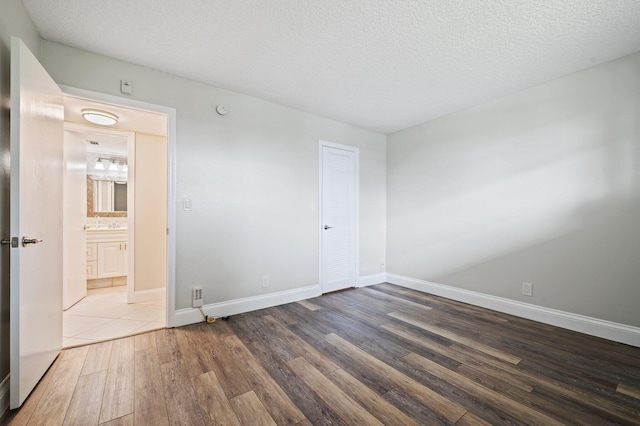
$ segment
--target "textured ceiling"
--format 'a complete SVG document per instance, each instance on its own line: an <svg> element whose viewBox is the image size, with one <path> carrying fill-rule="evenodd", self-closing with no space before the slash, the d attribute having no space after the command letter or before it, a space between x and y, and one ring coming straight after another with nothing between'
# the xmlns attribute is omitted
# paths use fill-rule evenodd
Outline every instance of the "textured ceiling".
<svg viewBox="0 0 640 426"><path fill-rule="evenodd" d="M389 133L640 50L640 0L471 0L465 1L431 0L23 0L42 38L167 72L384 133Z"/></svg>

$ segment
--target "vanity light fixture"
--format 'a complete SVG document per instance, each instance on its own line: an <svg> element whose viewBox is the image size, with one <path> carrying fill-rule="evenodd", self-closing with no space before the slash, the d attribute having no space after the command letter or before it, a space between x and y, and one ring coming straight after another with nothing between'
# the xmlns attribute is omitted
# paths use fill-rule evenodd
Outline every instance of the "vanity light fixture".
<svg viewBox="0 0 640 426"><path fill-rule="evenodd" d="M127 161L125 160L114 158L98 158L95 165L94 169L97 170L112 171L123 172L127 172L128 168Z"/></svg>
<svg viewBox="0 0 640 426"><path fill-rule="evenodd" d="M112 113L106 111L90 109L82 109L81 113L84 119L92 123L105 126L111 126L117 123L119 118L118 116Z"/></svg>
<svg viewBox="0 0 640 426"><path fill-rule="evenodd" d="M105 158L101 158L98 163L101 165L101 169L104 170L111 170L112 160Z"/></svg>
<svg viewBox="0 0 640 426"><path fill-rule="evenodd" d="M88 162L87 175L92 179L98 181L104 180L120 182L126 182L128 177L128 166L126 157L115 157L93 157Z"/></svg>

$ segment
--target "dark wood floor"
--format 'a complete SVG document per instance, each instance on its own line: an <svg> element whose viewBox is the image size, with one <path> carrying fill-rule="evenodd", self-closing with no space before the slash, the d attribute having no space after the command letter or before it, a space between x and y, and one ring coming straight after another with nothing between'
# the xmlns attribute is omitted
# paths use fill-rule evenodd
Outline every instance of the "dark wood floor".
<svg viewBox="0 0 640 426"><path fill-rule="evenodd" d="M583 425L640 424L640 349L385 284L322 296L311 300L234 316L227 321L168 329L64 351L20 410L10 413L9 424L144 425L182 424L251 425L295 424L302 425L377 425L578 424Z"/></svg>

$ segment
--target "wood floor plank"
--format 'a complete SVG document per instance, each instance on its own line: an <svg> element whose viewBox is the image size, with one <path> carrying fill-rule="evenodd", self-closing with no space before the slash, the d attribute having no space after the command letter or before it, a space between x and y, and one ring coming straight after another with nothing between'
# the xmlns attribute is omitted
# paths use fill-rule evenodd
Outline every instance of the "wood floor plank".
<svg viewBox="0 0 640 426"><path fill-rule="evenodd" d="M420 424L422 425L437 426L451 426L453 423L437 413L400 389L395 388L382 395L384 399Z"/></svg>
<svg viewBox="0 0 640 426"><path fill-rule="evenodd" d="M374 306L370 304L365 304L354 299L350 293L356 290L350 290L348 291L332 294L317 301L317 304L329 309L329 312L316 311L316 312L329 318L332 315L341 314L345 319L349 319L353 323L361 325L366 325L372 328L387 321L384 315L387 311L383 309L381 312L380 306Z"/></svg>
<svg viewBox="0 0 640 426"><path fill-rule="evenodd" d="M203 349L199 336L198 329L199 325L191 325L175 330L175 336L181 355L182 361L183 361L190 377L202 374L210 370L209 369L207 359L209 356Z"/></svg>
<svg viewBox="0 0 640 426"><path fill-rule="evenodd" d="M176 329L163 329L128 338L64 350L19 410L11 410L3 421L8 425L47 424L95 424L105 415L104 425L163 424L288 424L328 426L371 423L370 415L385 424L461 425L561 423L597 425L614 424L640 425L640 348L625 345L388 284L382 284L313 298L303 303L291 303L233 316L213 324L200 323ZM100 419L94 420L99 406Z"/></svg>
<svg viewBox="0 0 640 426"><path fill-rule="evenodd" d="M153 332L156 341L156 345L160 364L168 363L177 361L181 359L181 355L175 336L175 329L161 329Z"/></svg>
<svg viewBox="0 0 640 426"><path fill-rule="evenodd" d="M64 425L74 425L81 426L98 424L100 414L102 398L106 381L107 371L103 370L92 374L80 376L76 386L64 421Z"/></svg>
<svg viewBox="0 0 640 426"><path fill-rule="evenodd" d="M315 311L321 309L321 307L311 302L304 300L295 302L306 308L312 311Z"/></svg>
<svg viewBox="0 0 640 426"><path fill-rule="evenodd" d="M376 418L384 424L389 425L418 426L419 424L391 404L379 395L342 369L338 369L328 374L327 378L333 382L340 389L363 407Z"/></svg>
<svg viewBox="0 0 640 426"><path fill-rule="evenodd" d="M487 354L516 365L521 361L521 358L504 352L472 339L468 338L431 324L411 318L403 314L393 312L388 314L389 316L405 322L435 334L440 335L448 339L481 351Z"/></svg>
<svg viewBox="0 0 640 426"><path fill-rule="evenodd" d="M301 338L291 331L278 323L271 315L261 317L261 320L265 326L277 332L281 339L297 352L297 354L303 357L324 374L326 374L339 368L335 363Z"/></svg>
<svg viewBox="0 0 640 426"><path fill-rule="evenodd" d="M467 412L461 419L456 422L456 426L491 426L491 423L487 422L471 413L472 412Z"/></svg>
<svg viewBox="0 0 640 426"><path fill-rule="evenodd" d="M456 350L456 348L449 346L445 346L427 339L420 335L407 330L393 323L382 324L381 328L397 335L417 345L437 354L450 358L482 373L490 375L503 381L519 388L527 392L531 392L534 388L531 380L524 379L515 374L510 370L502 368L504 363L500 362L486 362L481 358L469 356Z"/></svg>
<svg viewBox="0 0 640 426"><path fill-rule="evenodd" d="M224 340L233 356L244 368L240 369L239 373L244 376L258 397L263 403L273 419L279 424L294 424L305 418L304 414L294 405L290 398L256 360L251 353L237 336L233 335L225 338Z"/></svg>
<svg viewBox="0 0 640 426"><path fill-rule="evenodd" d="M428 359L413 353L408 355L404 358L407 362L415 367L424 370L471 394L482 401L489 406L493 406L502 411L530 425L557 425L559 426L563 424L555 419L508 398L503 395L481 385L454 371L448 369Z"/></svg>
<svg viewBox="0 0 640 426"><path fill-rule="evenodd" d="M302 357L287 362L288 367L321 397L331 408L336 413L348 424L383 425L382 423L326 377L316 369Z"/></svg>
<svg viewBox="0 0 640 426"><path fill-rule="evenodd" d="M135 351L145 350L151 348L156 348L156 334L152 332L147 332L149 333L144 333L134 336L135 340Z"/></svg>
<svg viewBox="0 0 640 426"><path fill-rule="evenodd" d="M27 424L30 425L41 425L62 424L73 395L84 361L84 357L74 357L69 359L57 361L58 365L35 409Z"/></svg>
<svg viewBox="0 0 640 426"><path fill-rule="evenodd" d="M191 377L191 382L193 386L196 397L201 410L209 416L207 423L210 424L230 426L240 426L240 423L231 404L227 398L214 372L211 371L197 376Z"/></svg>
<svg viewBox="0 0 640 426"><path fill-rule="evenodd" d="M265 369L273 379L292 400L292 401L302 412L311 423L317 426L324 426L339 425L343 422L313 390L302 381L287 367L286 363L290 358L285 359L279 358L278 353L271 351L269 342L255 341L247 345L250 351L256 359Z"/></svg>
<svg viewBox="0 0 640 426"><path fill-rule="evenodd" d="M340 335L351 342L356 344L363 349L384 360L384 358L400 358L406 355L410 352L401 345L387 339L384 345L378 345L382 335L379 326L389 319L384 315L384 311L371 306L360 306L355 309L351 306L337 302L332 302L334 308L322 312L315 318L314 326L321 323L326 325L331 330L329 334L334 330L340 329ZM367 310L366 316L361 317L357 311ZM375 323L367 322L366 318L375 317ZM341 297L344 293L338 293L335 298Z"/></svg>
<svg viewBox="0 0 640 426"><path fill-rule="evenodd" d="M611 401L607 401L595 395L588 399L585 393L568 384L564 384L544 379L526 371L522 370L511 364L503 362L483 353L471 351L465 346L454 345L447 347L442 346L414 333L408 331L394 324L389 323L380 326L385 329L398 334L411 341L433 351L453 358L494 379L500 378L503 383L508 383L527 392L531 392L535 388L542 390L542 395L555 394L574 402L588 405L594 409L604 411L617 419L628 420L632 415ZM554 406L558 406L557 412L567 415L561 402L553 401L547 403L547 409L551 410ZM569 421L572 416L577 419L582 417L582 412L569 415ZM529 400L539 400L534 396L530 396ZM583 422L590 422L588 415ZM463 367L457 370L461 371L465 369Z"/></svg>
<svg viewBox="0 0 640 426"><path fill-rule="evenodd" d="M195 393L191 383L183 361L181 360L160 365L161 371L163 387L169 420L169 423L173 425L178 424L191 425L195 426L200 425L205 425L206 423L196 400Z"/></svg>
<svg viewBox="0 0 640 426"><path fill-rule="evenodd" d="M242 425L263 426L277 426L277 424L271 417L260 400L252 390L242 395L237 396L231 400L232 405Z"/></svg>
<svg viewBox="0 0 640 426"><path fill-rule="evenodd" d="M218 318L216 322L212 324L205 323L201 324L206 327L215 331L215 334L221 337L226 337L234 333L228 321L228 317L224 317L227 319Z"/></svg>
<svg viewBox="0 0 640 426"><path fill-rule="evenodd" d="M269 308L264 310L264 315L262 316L268 315L272 317L278 321L282 325L286 327L296 324L298 320L295 317L288 313L286 309L282 309L287 305L280 305L280 306ZM310 299L309 302L313 303L313 299Z"/></svg>
<svg viewBox="0 0 640 426"><path fill-rule="evenodd" d="M618 392L626 395L640 400L640 383L636 386L628 385L629 384L619 383L616 389L617 393Z"/></svg>
<svg viewBox="0 0 640 426"><path fill-rule="evenodd" d="M135 391L134 410L134 419L136 424L151 424L160 426L169 424L169 419L166 406L167 406L164 393L159 358L157 353L156 346L142 350L135 351L135 363L134 386Z"/></svg>
<svg viewBox="0 0 640 426"><path fill-rule="evenodd" d="M59 357L63 360L71 359L76 357L85 358L88 352L89 347L85 345L86 346L81 346L62 350Z"/></svg>
<svg viewBox="0 0 640 426"><path fill-rule="evenodd" d="M100 417L101 423L127 415L133 412L134 406L134 368L135 364L134 353L134 337L128 337L112 341L113 343L107 376Z"/></svg>
<svg viewBox="0 0 640 426"><path fill-rule="evenodd" d="M375 301L378 300L383 300L390 301L403 306L409 306L415 308L419 310L432 310L433 308L429 305L411 301L406 298L396 296L364 287L363 290L363 294L369 297Z"/></svg>
<svg viewBox="0 0 640 426"><path fill-rule="evenodd" d="M368 288L394 295L399 295L413 301L420 303L424 303L439 311L443 311L453 313L457 316L463 315L472 316L477 316L480 320L484 322L500 324L509 322L510 320L506 315L497 312L475 307L471 305L457 302L447 299L429 294L407 289L402 289L397 286L382 284L374 286ZM551 326L546 326L551 329Z"/></svg>
<svg viewBox="0 0 640 426"><path fill-rule="evenodd" d="M329 342L338 348L346 352L355 360L360 363L367 365L378 374L383 375L397 386L407 391L407 393L413 396L422 403L429 407L450 421L455 422L466 413L466 409L443 397L431 389L417 382L409 377L377 359L355 346L335 334L330 334L325 337Z"/></svg>
<svg viewBox="0 0 640 426"><path fill-rule="evenodd" d="M270 352L276 357L286 362L299 356L296 350L283 339L281 335L273 330L269 327L265 327L261 316L256 315L248 316L242 315L234 323L234 329L238 338L244 342L248 342L247 347L259 346L264 344L268 344Z"/></svg>
<svg viewBox="0 0 640 426"><path fill-rule="evenodd" d="M84 375L93 374L99 372L108 370L110 360L113 341L107 341L88 346L88 350L83 369L81 374Z"/></svg>
<svg viewBox="0 0 640 426"><path fill-rule="evenodd" d="M45 393L52 378L59 365L60 360L56 359L40 381L22 405L20 409L12 410L8 412L5 421L6 424L12 426L19 426L26 425L34 412L40 400Z"/></svg>
<svg viewBox="0 0 640 426"><path fill-rule="evenodd" d="M103 423L101 423L100 426L133 426L134 424L134 416L135 415L131 414Z"/></svg>
<svg viewBox="0 0 640 426"><path fill-rule="evenodd" d="M209 354L208 363L208 371L214 372L228 399L247 393L251 390L251 386L247 381L244 376L238 373L238 366L232 354L227 347L224 339L231 335L222 336L218 335L217 329L205 328L201 328L201 340L200 344L201 348Z"/></svg>
<svg viewBox="0 0 640 426"><path fill-rule="evenodd" d="M480 352L477 352L467 347L455 344L451 346L452 351L457 351L472 356L476 356L485 362L490 363L514 377L514 379L520 378L528 381L534 385L534 392L538 392L544 395L555 395L557 399L566 400L588 407L588 410L584 410L580 413L574 414L578 418L583 411L585 411L595 416L599 412L604 413L617 421L634 423L633 418L640 418L640 413L638 409L631 409L620 404L615 401L594 393L586 389L567 382L562 382L552 377L545 376L544 371L540 372L526 370L524 365L515 366L505 363L500 362Z"/></svg>

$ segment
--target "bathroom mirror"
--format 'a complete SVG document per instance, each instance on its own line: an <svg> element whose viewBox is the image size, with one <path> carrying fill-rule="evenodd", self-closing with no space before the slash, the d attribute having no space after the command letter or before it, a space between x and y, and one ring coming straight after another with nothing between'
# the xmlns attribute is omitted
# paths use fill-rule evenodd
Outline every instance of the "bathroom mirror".
<svg viewBox="0 0 640 426"><path fill-rule="evenodd" d="M95 180L89 177L87 179L87 217L93 217L97 215L103 217L127 217L127 183L107 180Z"/></svg>
<svg viewBox="0 0 640 426"><path fill-rule="evenodd" d="M84 135L87 145L87 217L99 216L104 217L127 217L127 182L129 177L128 158L128 142L126 137L102 133Z"/></svg>

